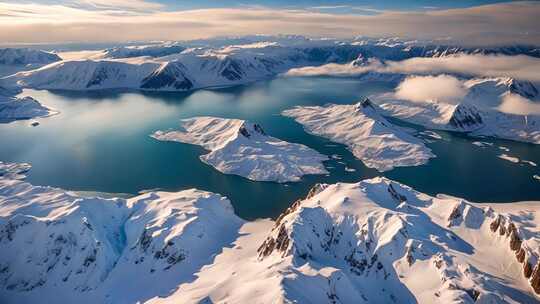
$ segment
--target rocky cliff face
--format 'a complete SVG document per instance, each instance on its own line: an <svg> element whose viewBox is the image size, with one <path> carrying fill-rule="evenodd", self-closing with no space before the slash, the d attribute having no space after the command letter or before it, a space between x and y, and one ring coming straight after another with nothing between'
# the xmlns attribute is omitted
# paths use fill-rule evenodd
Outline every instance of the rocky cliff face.
<svg viewBox="0 0 540 304"><path fill-rule="evenodd" d="M190 79L186 77L185 72L185 67L181 63L177 62L167 63L163 64L160 68L154 71L149 75L142 80L140 87L143 89L153 90L166 89L185 90L189 90L193 88L194 84Z"/></svg>
<svg viewBox="0 0 540 304"><path fill-rule="evenodd" d="M471 105L459 104L454 110L448 124L454 128L466 131L470 131L483 127L483 120L481 115L479 111L475 107Z"/></svg>

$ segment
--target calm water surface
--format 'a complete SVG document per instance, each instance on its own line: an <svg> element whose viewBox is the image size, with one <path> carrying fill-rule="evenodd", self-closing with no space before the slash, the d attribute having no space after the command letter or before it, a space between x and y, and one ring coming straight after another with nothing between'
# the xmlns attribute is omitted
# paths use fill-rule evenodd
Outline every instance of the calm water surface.
<svg viewBox="0 0 540 304"><path fill-rule="evenodd" d="M136 194L141 190L158 189L173 191L195 187L225 195L231 200L237 213L244 218L275 217L295 200L304 196L314 183L354 182L379 175L377 171L367 168L343 146L304 132L301 126L291 119L278 115L281 111L296 105L318 105L326 103L351 103L369 95L391 90L387 83L363 82L351 79L313 78L280 78L243 87L214 90L201 90L189 93L93 92L67 92L26 90L23 94L32 96L48 106L60 110L59 115L40 120L39 127L30 127L28 121L0 125L0 161L29 162L33 166L27 180L38 185L50 185L72 190ZM340 157L326 162L330 176L308 176L298 183L279 184L268 182L253 182L237 176L222 174L199 161L198 157L206 151L194 145L156 141L148 135L157 130L177 127L179 118L206 115L245 119L260 123L268 134L284 140L306 144L322 153ZM426 165L416 167L400 168L384 173L387 177L400 181L429 194L445 193L480 202L505 202L523 200L540 200L540 182L532 178L534 174L540 175L540 168L525 164L515 164L496 157L504 153L540 164L540 146L501 140L482 139L494 143L493 147L481 148L471 144L475 140L462 135L436 131L444 138L427 144L437 156ZM345 166L356 169L356 172L345 172ZM499 147L507 147L509 152L502 151Z"/></svg>

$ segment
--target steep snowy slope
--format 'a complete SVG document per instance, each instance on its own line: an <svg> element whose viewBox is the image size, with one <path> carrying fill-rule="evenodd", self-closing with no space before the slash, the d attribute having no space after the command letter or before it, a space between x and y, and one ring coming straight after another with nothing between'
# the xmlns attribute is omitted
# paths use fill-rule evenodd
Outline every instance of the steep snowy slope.
<svg viewBox="0 0 540 304"><path fill-rule="evenodd" d="M435 157L422 141L413 137L393 125L380 115L380 109L369 100L365 100L353 105L339 105L331 104L324 106L297 107L283 112L282 114L293 118L304 126L308 132L328 138L333 141L347 145L353 154L364 162L366 166L382 171L387 171L399 166L415 166L425 164L431 157Z"/></svg>
<svg viewBox="0 0 540 304"><path fill-rule="evenodd" d="M352 184L316 185L304 200L297 201L274 222L266 220L247 223L235 216L228 201L219 195L193 189L174 193L154 192L127 199L83 198L59 189L31 185L21 180L29 165L0 163L0 254L0 298L3 303L67 302L88 303L134 303L138 302L165 303L245 303L256 298L259 303L291 302L320 303L533 303L539 300L540 288L540 202L482 205L447 196L431 197L384 178L376 178Z"/></svg>
<svg viewBox="0 0 540 304"><path fill-rule="evenodd" d="M138 196L128 200L122 199L83 198L60 189L35 186L14 178L22 178L30 166L0 163L0 172L10 172L0 175L0 289L1 303L36 303L45 300L54 303L74 302L93 303L133 303L169 293L180 284L194 279L194 274L204 265L212 262L212 258L237 237L237 232L243 221L235 216L228 200L218 195L193 189L174 193L154 192Z"/></svg>
<svg viewBox="0 0 540 304"><path fill-rule="evenodd" d="M269 222L257 222L244 225L233 247L217 256L213 264L203 269L194 282L182 285L176 293L167 298L155 298L150 303L246 303L255 298L261 303L514 303L534 303L539 300L540 276L540 264L538 248L540 241L538 203L504 204L498 213L499 206L479 206L456 198L444 197L435 198L419 193L408 187L384 178L377 178L354 184L316 185L305 199L297 201L277 219L271 232L266 232Z"/></svg>
<svg viewBox="0 0 540 304"><path fill-rule="evenodd" d="M399 99L387 94L376 98L377 103L386 115L394 117L430 128L462 132L468 132L472 135L490 136L507 139L535 143L540 143L540 116L536 113L528 114L521 112L522 105L512 102L517 97L523 103L534 105L538 96L538 90L534 84L526 81L520 81L510 78L475 78L463 82L468 93L456 104L451 104L429 100L422 102L415 102Z"/></svg>
<svg viewBox="0 0 540 304"><path fill-rule="evenodd" d="M357 64L362 63L359 58L396 61L416 57L437 57L463 53L470 54L537 54L529 47L518 47L510 49L471 49L422 44L392 39L341 41L326 39L311 39L303 37L271 36L254 36L250 37L184 42L122 47L104 50L100 56L92 56L92 60L67 60L59 65L51 65L39 70L19 74L8 79L12 84L19 81L22 86L35 88L77 90L117 88L126 88L148 90L189 90L206 87L237 85L270 78L293 68L334 63L344 64L353 61ZM97 80L110 79L102 84L88 79L95 69ZM373 72L362 76L381 78L380 74ZM148 76L152 79L148 85L145 80ZM81 79L88 81L80 84Z"/></svg>
<svg viewBox="0 0 540 304"><path fill-rule="evenodd" d="M251 123L243 120L211 117L197 117L182 120L180 130L158 131L151 135L156 139L164 141L173 141L193 144L201 146L211 152L200 157L201 160L226 174L234 174L258 181L273 181L280 182L299 181L303 175L312 174L328 174L322 162L329 158L301 144L289 143L267 135L260 125Z"/></svg>
<svg viewBox="0 0 540 304"><path fill-rule="evenodd" d="M36 100L28 96L24 97L15 97L20 91L16 89L7 89L0 86L0 123L8 123L16 120L36 118L37 117L45 117L54 114L56 112L42 105Z"/></svg>
<svg viewBox="0 0 540 304"><path fill-rule="evenodd" d="M62 60L58 55L44 51L25 48L5 48L0 50L0 65L15 65L38 64L48 64L54 62Z"/></svg>
<svg viewBox="0 0 540 304"><path fill-rule="evenodd" d="M283 61L277 56L260 56L247 50L237 53L226 54L222 52L192 50L189 52L157 58L140 57L134 58L91 60L76 60L64 61L46 66L39 69L20 73L7 77L3 81L8 84L43 89L90 90L116 88L128 88L146 90L182 91L206 87L227 86L247 83L268 78L287 69L292 63L288 61Z"/></svg>
<svg viewBox="0 0 540 304"><path fill-rule="evenodd" d="M54 63L33 71L21 72L4 79L6 83L17 81L17 84L24 87L31 87L41 89L60 89L83 90L119 88L137 88L140 84L142 79L161 66L160 64L152 61L142 63L138 61L104 61L82 60L73 60Z"/></svg>

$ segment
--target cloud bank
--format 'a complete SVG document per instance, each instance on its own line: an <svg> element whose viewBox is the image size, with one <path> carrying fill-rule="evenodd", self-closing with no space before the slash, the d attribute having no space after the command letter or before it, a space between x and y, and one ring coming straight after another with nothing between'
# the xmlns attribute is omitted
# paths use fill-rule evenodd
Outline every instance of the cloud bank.
<svg viewBox="0 0 540 304"><path fill-rule="evenodd" d="M526 80L534 82L540 82L540 59L525 55L513 56L485 55L470 55L463 54L454 56L431 58L417 57L400 61L387 61L385 64L375 61L366 66L357 67L349 64L331 64L315 67L306 67L289 70L286 75L295 76L354 76L367 72L416 74L425 75L446 73L472 76L491 77L511 77L522 80Z"/></svg>
<svg viewBox="0 0 540 304"><path fill-rule="evenodd" d="M27 2L0 2L0 41L7 43L96 42L158 40L177 40L252 34L298 34L310 36L327 36L341 38L362 35L375 37L384 36L398 36L406 38L431 39L441 39L445 42L472 45L510 44L517 43L540 44L540 32L537 19L540 14L540 2L516 2L479 6L461 9L430 10L418 12L410 11L378 11L368 15L351 10L347 13L335 14L327 12L307 9L274 9L261 7L253 8L220 8L172 11L168 11L159 4L141 0L130 1L126 0L67 0L61 4L50 5Z"/></svg>
<svg viewBox="0 0 540 304"><path fill-rule="evenodd" d="M465 101L468 101L468 97L469 89L466 85L464 80L460 80L450 75L439 75L437 76L409 76L398 85L393 93L388 93L380 96L384 98L407 100L412 102L427 103L433 102L451 104L458 104ZM490 103L499 104L492 108L504 113L520 115L540 115L540 103L532 101L520 95L508 92L506 92L497 97L491 96L486 98L497 98ZM474 103L474 100L469 100Z"/></svg>
<svg viewBox="0 0 540 304"><path fill-rule="evenodd" d="M540 115L540 104L532 101L519 95L509 93L511 94L505 94L502 98L502 102L497 109L502 112L511 114L524 115Z"/></svg>
<svg viewBox="0 0 540 304"><path fill-rule="evenodd" d="M467 90L464 85L463 82L454 77L447 75L441 75L437 76L409 76L396 87L395 97L399 99L403 99L416 102L421 102L430 101L454 104L459 103L463 97L467 94Z"/></svg>

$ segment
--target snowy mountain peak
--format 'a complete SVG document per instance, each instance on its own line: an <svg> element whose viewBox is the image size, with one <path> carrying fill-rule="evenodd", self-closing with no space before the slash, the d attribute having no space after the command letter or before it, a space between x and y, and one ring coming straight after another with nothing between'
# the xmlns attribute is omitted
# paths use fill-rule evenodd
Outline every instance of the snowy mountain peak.
<svg viewBox="0 0 540 304"><path fill-rule="evenodd" d="M539 238L530 238L528 229L489 208L480 208L462 200L445 198L437 199L422 195L408 187L384 178L376 178L355 184L317 185L304 200L297 201L277 219L271 232L258 248L258 257L260 262L270 259L274 263L289 263L297 275L296 284L303 280L316 282L312 275L325 266L332 267L334 275L339 272L340 281L334 289L331 283L326 293L329 298L347 299L353 294L358 296L356 302L410 302L409 295L400 291L400 284L406 284L416 296L417 302L471 303L481 301L504 301L498 283L489 275L480 270L481 266L467 261L467 256L474 254L473 248L482 254L493 255L493 250L502 252L495 259L517 261L522 268L516 275L526 279L530 288L537 293L540 280L540 264L534 246L538 246ZM486 252L472 234L485 238L489 248ZM433 280L429 288L424 284L416 285L417 279L424 280Z"/></svg>
<svg viewBox="0 0 540 304"><path fill-rule="evenodd" d="M189 79L186 75L186 68L180 62L174 61L176 62L168 62L164 63L157 69L143 79L142 79L140 87L143 89L152 89L156 90L161 89L188 90L192 89L194 86L193 81Z"/></svg>
<svg viewBox="0 0 540 304"><path fill-rule="evenodd" d="M537 202L481 205L442 195L432 197L397 182L379 177L352 184L344 183L315 185L305 198L294 203L273 223L268 220L247 223L235 216L230 202L220 195L194 189L177 192L151 192L128 199L84 198L57 188L36 186L13 178L28 169L28 165L0 164L0 169L11 174L0 177L0 298L9 303L36 303L45 296L53 302L162 303L244 303L255 297L262 303L273 303L278 299L284 302L311 303L534 303L540 294L540 232L537 221L540 212Z"/></svg>
<svg viewBox="0 0 540 304"><path fill-rule="evenodd" d="M463 130L470 131L483 127L483 121L482 117L476 107L462 103L460 103L455 107L449 120L448 124L455 128Z"/></svg>
<svg viewBox="0 0 540 304"><path fill-rule="evenodd" d="M282 112L283 115L291 117L303 125L306 130L310 133L328 138L335 142L346 144L355 156L363 161L366 166L382 171L390 170L398 166L414 166L426 163L433 155L423 142L408 134L387 120L380 114L381 110L367 98L360 103L349 105L328 104L322 107L316 106L296 107Z"/></svg>
<svg viewBox="0 0 540 304"><path fill-rule="evenodd" d="M509 92L530 99L536 99L539 95L539 90L532 82L524 80L519 80L509 77L497 77L495 78L484 78L472 79L466 82L466 86L470 89L469 97L479 99L485 98L488 99L497 99L502 95Z"/></svg>

